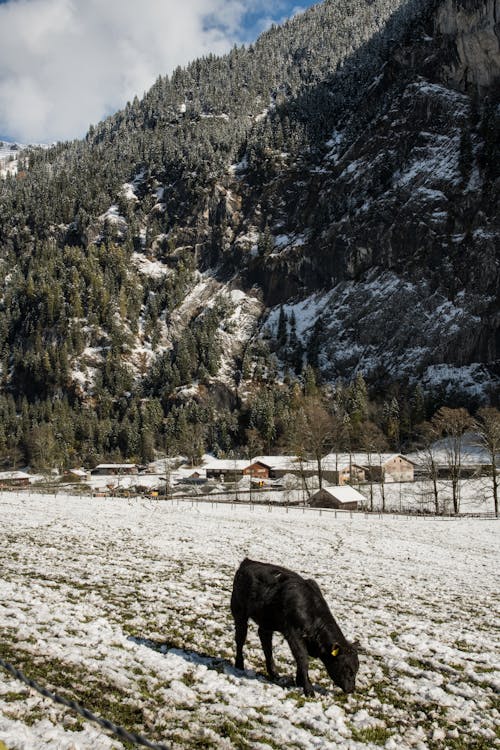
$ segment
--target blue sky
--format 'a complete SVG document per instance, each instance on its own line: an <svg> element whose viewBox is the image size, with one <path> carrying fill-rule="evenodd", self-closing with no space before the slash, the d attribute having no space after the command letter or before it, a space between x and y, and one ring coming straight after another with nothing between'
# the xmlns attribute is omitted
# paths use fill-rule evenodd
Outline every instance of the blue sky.
<svg viewBox="0 0 500 750"><path fill-rule="evenodd" d="M0 0L0 137L25 143L45 143L83 136L91 123L95 123L150 87L159 74L165 74L199 56L210 53L223 54L236 43L252 41L273 22L278 23L310 6L312 2L292 2L285 0L181 0Z"/></svg>

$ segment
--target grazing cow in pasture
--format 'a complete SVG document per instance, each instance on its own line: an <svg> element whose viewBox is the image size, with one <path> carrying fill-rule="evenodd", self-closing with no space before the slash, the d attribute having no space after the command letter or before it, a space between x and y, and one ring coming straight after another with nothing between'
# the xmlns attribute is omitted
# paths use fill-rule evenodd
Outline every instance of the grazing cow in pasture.
<svg viewBox="0 0 500 750"><path fill-rule="evenodd" d="M272 654L272 637L274 631L281 632L287 641L297 664L296 684L304 689L305 694L309 696L315 694L308 675L308 655L321 659L334 683L347 693L354 692L356 674L359 667L357 644L348 642L336 622L316 582L311 579L306 579L286 568L245 558L240 565L235 575L231 600L231 609L235 624L236 654L235 667L242 670L244 666L243 649L247 634L248 618L254 620L258 626L258 632L264 653L269 677L274 680L278 678Z"/></svg>

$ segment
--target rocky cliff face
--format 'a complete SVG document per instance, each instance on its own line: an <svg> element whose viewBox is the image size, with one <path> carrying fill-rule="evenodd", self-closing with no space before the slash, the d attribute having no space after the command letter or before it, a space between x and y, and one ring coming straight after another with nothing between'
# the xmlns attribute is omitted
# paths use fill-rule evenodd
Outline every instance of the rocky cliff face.
<svg viewBox="0 0 500 750"><path fill-rule="evenodd" d="M420 382L440 392L488 399L500 383L500 154L500 26L500 0L326 0L279 30L272 30L249 50L234 50L227 58L203 60L156 83L147 95L93 129L83 143L63 145L38 156L20 181L11 180L0 198L0 247L10 249L9 269L24 257L15 321L5 317L5 352L25 336L25 356L53 337L53 309L64 296L66 320L82 319L82 311L92 320L69 354L75 378L92 388L81 376L89 347L94 358L88 368L92 377L109 352L110 341L137 383L169 351L174 365L183 331L209 308L211 298L221 294L229 300L218 331L225 343L221 379L244 394L249 359L267 337L281 359L285 359L275 340L279 305L295 315L297 344L293 359L296 370L311 357L327 378L352 378L357 372L383 386L392 381ZM45 273L46 240L67 256L64 244L78 248L80 274L63 274L59 297L48 301L44 330L34 301L31 322L22 305L35 297L30 285L31 253L39 252L39 268ZM123 264L116 279L107 264L116 244ZM179 381L184 388L192 373L186 366ZM107 294L99 290L101 265ZM4 284L8 292L12 275L5 273ZM15 388L25 390L26 377Z"/></svg>
<svg viewBox="0 0 500 750"><path fill-rule="evenodd" d="M443 77L446 83L466 91L477 89L480 93L497 86L500 75L500 0L447 0L439 7L436 17L436 31L445 37L454 52L454 59L443 69Z"/></svg>
<svg viewBox="0 0 500 750"><path fill-rule="evenodd" d="M319 159L298 175L282 170L257 198L252 213L247 213L244 236L248 238L248 223L259 225L262 204L270 208L275 247L263 258L248 257L243 278L262 287L268 305L284 304L300 318L305 303L308 310L305 325L299 325L304 347L309 343L316 321L321 320L323 369L331 377L350 377L356 370L381 383L392 379L419 380L436 389L493 392L497 386L500 367L499 185L498 154L499 114L496 104L500 77L499 0L444 0L392 55L388 62L362 93L356 111L341 120ZM244 176L234 188L245 193ZM276 323L276 313L270 315L271 330ZM234 248L245 243L237 236ZM239 252L238 263L246 260Z"/></svg>

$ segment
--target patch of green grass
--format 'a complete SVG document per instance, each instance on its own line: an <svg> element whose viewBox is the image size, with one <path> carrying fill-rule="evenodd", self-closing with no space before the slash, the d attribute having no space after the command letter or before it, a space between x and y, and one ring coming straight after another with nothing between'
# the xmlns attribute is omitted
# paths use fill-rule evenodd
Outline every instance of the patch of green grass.
<svg viewBox="0 0 500 750"><path fill-rule="evenodd" d="M182 681L186 686L190 687L195 684L196 684L197 680L193 673L194 672L188 671L182 675Z"/></svg>
<svg viewBox="0 0 500 750"><path fill-rule="evenodd" d="M493 694L495 695L490 695L489 698L491 705L492 709L496 710L499 714L500 712L500 695L498 694ZM500 730L500 726L496 728Z"/></svg>
<svg viewBox="0 0 500 750"><path fill-rule="evenodd" d="M447 736L445 740L434 742L429 742L429 750L492 750L493 745L491 739L476 735L465 734L456 738Z"/></svg>
<svg viewBox="0 0 500 750"><path fill-rule="evenodd" d="M354 740L367 743L370 743L383 746L392 735L391 731L385 727L378 726L362 728L357 728L350 726L352 734Z"/></svg>
<svg viewBox="0 0 500 750"><path fill-rule="evenodd" d="M473 652L476 650L475 649L472 645L467 642L463 640L458 640L456 641L455 641L454 645L458 650L466 652Z"/></svg>
<svg viewBox="0 0 500 750"><path fill-rule="evenodd" d="M158 703L161 700L158 694L153 691L150 686L147 680L143 677L138 680L137 684L140 690L141 696L143 699L149 702L153 701Z"/></svg>
<svg viewBox="0 0 500 750"><path fill-rule="evenodd" d="M6 702L15 702L20 700L24 700L29 697L29 691L21 691L17 692L13 690L2 695L2 699Z"/></svg>
<svg viewBox="0 0 500 750"><path fill-rule="evenodd" d="M478 673L484 673L482 674L493 673L499 670L496 669L498 668L492 667L488 667L476 666L475 669ZM456 667L457 668L461 668L455 665L451 665Z"/></svg>
<svg viewBox="0 0 500 750"><path fill-rule="evenodd" d="M408 712L409 704L399 693L395 691L390 682L384 680L371 685L368 690L358 692L361 696L371 690L382 705L388 705L395 709Z"/></svg>
<svg viewBox="0 0 500 750"><path fill-rule="evenodd" d="M232 746L235 750L252 750L253 744L248 739L248 729L246 726L245 728L228 719L224 719L218 724L211 727L217 734L231 742Z"/></svg>
<svg viewBox="0 0 500 750"><path fill-rule="evenodd" d="M186 748L186 750L217 750L218 745L206 737L189 736L187 739L183 734L176 732L171 737L173 747L178 748Z"/></svg>
<svg viewBox="0 0 500 750"><path fill-rule="evenodd" d="M408 660L408 664L413 667L419 669L423 671L427 671L430 669L434 669L433 665L426 661L409 656Z"/></svg>

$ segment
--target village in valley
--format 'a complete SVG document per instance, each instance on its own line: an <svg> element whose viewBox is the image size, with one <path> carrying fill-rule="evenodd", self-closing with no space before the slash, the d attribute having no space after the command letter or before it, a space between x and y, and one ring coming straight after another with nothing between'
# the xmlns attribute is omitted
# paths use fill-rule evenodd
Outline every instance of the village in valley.
<svg viewBox="0 0 500 750"><path fill-rule="evenodd" d="M494 499L496 472L487 453L479 448L472 433L466 437L459 455L455 454L445 440L438 443L432 451L410 453L332 452L313 460L291 455L259 455L248 458L218 458L206 453L195 466L182 456L160 458L147 464L131 463L101 463L91 469L76 468L38 473L22 470L0 471L0 489L102 497L140 497L182 501L187 500L293 506L344 511L429 513L442 515L462 513L469 514L494 515Z"/></svg>

